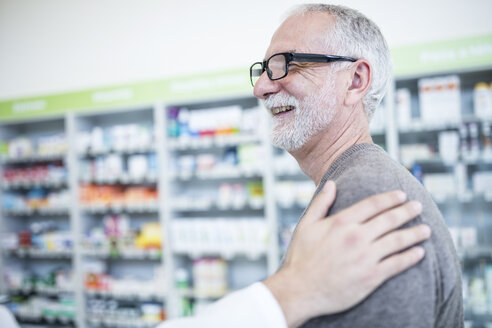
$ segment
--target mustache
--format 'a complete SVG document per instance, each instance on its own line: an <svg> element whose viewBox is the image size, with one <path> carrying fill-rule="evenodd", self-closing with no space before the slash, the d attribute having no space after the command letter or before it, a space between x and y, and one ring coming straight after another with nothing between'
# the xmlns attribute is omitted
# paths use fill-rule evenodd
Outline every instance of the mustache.
<svg viewBox="0 0 492 328"><path fill-rule="evenodd" d="M286 94L275 94L269 96L264 100L263 101L264 105L267 109L271 109L276 107L289 106L293 106L297 108L299 104L299 102L297 98L293 96Z"/></svg>

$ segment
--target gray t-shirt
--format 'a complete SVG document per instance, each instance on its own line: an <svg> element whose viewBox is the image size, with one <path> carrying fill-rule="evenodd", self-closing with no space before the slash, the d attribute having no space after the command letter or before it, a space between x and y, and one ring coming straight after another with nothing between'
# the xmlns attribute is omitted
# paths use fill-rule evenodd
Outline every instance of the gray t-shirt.
<svg viewBox="0 0 492 328"><path fill-rule="evenodd" d="M419 264L387 281L365 300L349 310L338 314L318 317L310 320L303 327L317 327L356 328L360 327L377 328L391 328L400 327L417 328L440 327L451 328L464 326L461 278L460 266L452 240L441 215L430 195L418 181L403 167L389 157L383 149L374 144L365 143L353 146L343 153L331 166L322 179L316 191L316 195L328 180L336 181L337 188L337 199L328 214L335 213L365 198L378 193L399 189L405 191L409 200L419 200L424 207L421 215L406 225L406 227L423 223L429 225L432 231L432 237L423 244L426 251L425 257Z"/></svg>

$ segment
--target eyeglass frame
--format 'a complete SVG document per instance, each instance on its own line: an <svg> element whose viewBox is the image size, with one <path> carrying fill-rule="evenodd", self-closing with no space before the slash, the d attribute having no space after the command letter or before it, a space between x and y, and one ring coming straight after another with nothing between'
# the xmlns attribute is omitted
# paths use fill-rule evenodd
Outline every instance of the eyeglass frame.
<svg viewBox="0 0 492 328"><path fill-rule="evenodd" d="M262 73L257 77L260 77L266 70L268 78L272 81L280 80L288 75L289 71L288 71L290 62L294 61L301 62L324 63L329 63L337 61L347 61L354 62L358 60L351 57L346 56L330 55L319 54L303 53L285 52L274 54L266 60L262 62L256 62L251 65L250 70L250 81L253 87L256 85L253 82L253 66L260 64L262 65ZM276 78L272 78L273 73L268 66L269 62L273 56L283 55L285 59L285 73L283 76Z"/></svg>

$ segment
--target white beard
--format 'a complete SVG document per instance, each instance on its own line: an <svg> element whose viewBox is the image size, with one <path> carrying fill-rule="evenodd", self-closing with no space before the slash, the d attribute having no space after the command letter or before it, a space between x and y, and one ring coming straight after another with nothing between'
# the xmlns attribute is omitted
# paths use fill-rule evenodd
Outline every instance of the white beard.
<svg viewBox="0 0 492 328"><path fill-rule="evenodd" d="M284 93L273 94L264 101L265 106L269 109L282 106L294 106L293 113L283 115L290 117L288 118L273 115L271 134L272 144L276 147L291 151L299 149L306 144L307 141L327 127L331 123L336 111L336 100L334 96L334 80L326 82L322 90L306 97L301 101L291 95Z"/></svg>

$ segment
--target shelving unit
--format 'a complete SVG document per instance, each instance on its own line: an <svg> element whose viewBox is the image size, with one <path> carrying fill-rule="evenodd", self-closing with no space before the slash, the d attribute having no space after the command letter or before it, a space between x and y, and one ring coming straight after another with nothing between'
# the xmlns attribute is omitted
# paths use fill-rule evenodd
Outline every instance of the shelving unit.
<svg viewBox="0 0 492 328"><path fill-rule="evenodd" d="M69 210L70 188L68 181L66 126L63 118L53 118L34 122L19 122L2 125L0 129L0 139L10 141L9 149L2 149L2 156L0 172L2 176L0 199L2 206L0 217L2 248L0 263L2 270L1 290L9 294L16 307L15 315L20 322L73 325L75 318L74 288L73 277L74 268L72 260L73 254L73 240Z"/></svg>
<svg viewBox="0 0 492 328"><path fill-rule="evenodd" d="M162 154L169 186L166 196L168 206L169 220L167 224L173 265L172 275L178 287L173 297L175 316L189 315L194 304L194 311L200 311L202 306L232 291L264 278L275 270L278 263L276 241L270 232L276 231L271 201L266 195L270 193L272 177L267 165L271 150L266 135L266 115L260 110L257 99L250 97L225 100L174 105L162 109L162 119L167 135L162 137L167 145ZM207 272L215 272L218 278L210 280Z"/></svg>
<svg viewBox="0 0 492 328"><path fill-rule="evenodd" d="M80 223L81 269L79 280L84 291L81 296L85 309L82 315L84 322L80 324L89 327L119 327L129 323L144 327L151 327L165 318L167 292L164 269L167 264L162 254L164 240L161 231L161 222L158 203L158 172L155 136L154 109L150 107L124 109L120 111L74 116L74 132L77 142L74 174L77 180L79 201L76 215Z"/></svg>

